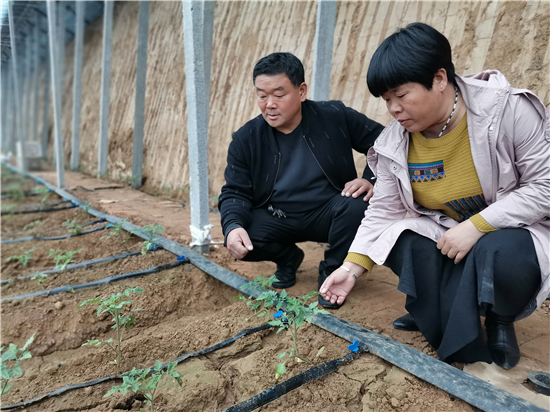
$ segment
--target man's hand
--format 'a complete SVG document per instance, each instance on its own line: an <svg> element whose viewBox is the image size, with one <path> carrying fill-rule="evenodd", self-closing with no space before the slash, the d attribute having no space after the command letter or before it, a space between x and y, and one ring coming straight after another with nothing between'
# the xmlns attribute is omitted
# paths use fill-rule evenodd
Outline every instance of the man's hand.
<svg viewBox="0 0 550 412"><path fill-rule="evenodd" d="M352 274L358 276L366 270L359 265L350 262L346 262L343 264L351 270L349 272L342 268L339 268L332 273L324 282L321 286L319 290L324 299L334 304L342 305L345 299L355 284L356 279L354 278Z"/></svg>
<svg viewBox="0 0 550 412"><path fill-rule="evenodd" d="M366 194L363 199L366 203L373 195L373 186L368 180L361 178L357 178L346 183L344 188L341 194L343 196L356 198L366 192Z"/></svg>
<svg viewBox="0 0 550 412"><path fill-rule="evenodd" d="M439 240L436 247L441 250L441 253L454 260L455 264L459 263L467 254L479 239L486 233L480 232L470 220L467 220L446 231L444 235Z"/></svg>
<svg viewBox="0 0 550 412"><path fill-rule="evenodd" d="M240 227L238 227L230 231L227 237L227 248L230 254L236 259L240 259L244 258L249 251L253 250L252 243L246 230Z"/></svg>

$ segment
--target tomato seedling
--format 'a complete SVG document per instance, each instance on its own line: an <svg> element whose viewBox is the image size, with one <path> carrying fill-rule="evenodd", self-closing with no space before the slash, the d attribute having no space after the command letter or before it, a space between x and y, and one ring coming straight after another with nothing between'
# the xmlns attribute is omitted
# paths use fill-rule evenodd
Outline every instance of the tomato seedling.
<svg viewBox="0 0 550 412"><path fill-rule="evenodd" d="M149 224L142 227L141 230L147 234L147 240L143 242L141 254L144 255L149 251L147 250L152 250L154 262L156 266L155 243L158 238L154 235L164 233L164 229L162 225L155 225Z"/></svg>
<svg viewBox="0 0 550 412"><path fill-rule="evenodd" d="M110 229L109 234L101 237L101 240L105 239L109 239L113 237L113 236L117 237L122 246L123 246L127 252L128 250L126 243L132 235L131 231L130 234L122 229L123 225L128 219L124 219L116 224L110 224L106 226Z"/></svg>
<svg viewBox="0 0 550 412"><path fill-rule="evenodd" d="M31 353L26 349L33 343L35 334L33 334L27 341L23 347L19 348L14 344L10 342L8 350L4 352L5 345L0 348L1 356L1 381L0 386L2 395L5 393L11 388L12 384L11 379L17 376L21 376L23 372L20 365L21 361L32 357ZM11 366L10 368L8 365L8 361Z"/></svg>
<svg viewBox="0 0 550 412"><path fill-rule="evenodd" d="M81 248L75 251L58 251L51 249L48 254L49 257L52 257L55 262L55 269L65 270L69 264L73 262L73 258L75 254L80 253L83 249Z"/></svg>
<svg viewBox="0 0 550 412"><path fill-rule="evenodd" d="M20 262L25 268L31 258L31 253L37 249L33 248L26 251L25 251L23 255L17 255L6 258L5 261L8 262L14 260Z"/></svg>
<svg viewBox="0 0 550 412"><path fill-rule="evenodd" d="M72 219L74 220L68 220L63 222L62 225L68 229L69 229L72 234L74 235L78 235L82 230L82 226L78 224L77 225L76 218Z"/></svg>
<svg viewBox="0 0 550 412"><path fill-rule="evenodd" d="M117 336L116 345L112 346L115 340L109 339L104 341L95 339L89 341L81 346L98 346L102 344L106 344L110 348L116 353L117 360L110 362L120 367L122 351L122 339L125 328L129 330L136 321L133 315L123 312L125 307L132 304L134 300L122 300L127 297L132 293L141 293L145 291L137 286L112 295L106 298L97 297L93 299L86 300L80 303L79 308L81 308L85 305L91 303L100 303L96 313L98 317L104 313L108 313L112 315L114 324L111 329L116 329ZM132 309L128 312L142 311L144 309Z"/></svg>

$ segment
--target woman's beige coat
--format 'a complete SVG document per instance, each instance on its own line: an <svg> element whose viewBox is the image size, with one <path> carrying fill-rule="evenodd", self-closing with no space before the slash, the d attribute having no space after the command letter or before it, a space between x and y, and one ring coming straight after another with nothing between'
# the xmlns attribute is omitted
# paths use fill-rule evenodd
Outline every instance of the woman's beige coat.
<svg viewBox="0 0 550 412"><path fill-rule="evenodd" d="M530 231L534 242L541 271L541 287L536 299L536 307L533 301L517 318L526 317L547 298L550 290L550 114L541 101L531 91L512 88L504 76L499 71L487 71L467 77L457 77L458 85L467 107L468 128L473 160L488 207L480 213L489 224L498 229L522 227ZM409 177L407 160L409 140L409 132L394 120L385 128L368 155L368 163L377 177L374 194L349 251L369 256L376 264L383 264L401 233L405 230L411 230L436 242L446 230L458 223L440 212L426 209L414 201ZM411 218L404 219L408 212Z"/></svg>

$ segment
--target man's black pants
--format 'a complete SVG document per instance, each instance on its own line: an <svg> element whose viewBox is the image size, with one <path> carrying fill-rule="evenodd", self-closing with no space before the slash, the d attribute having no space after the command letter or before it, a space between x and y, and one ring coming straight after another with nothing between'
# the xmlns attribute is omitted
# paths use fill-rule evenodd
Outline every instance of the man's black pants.
<svg viewBox="0 0 550 412"><path fill-rule="evenodd" d="M366 210L368 202L363 201L363 195L357 198L345 197L337 194L327 202L308 212L297 213L285 212L287 218L274 216L267 210L268 204L261 208L252 210L252 222L247 231L254 248L242 259L246 261L272 261L279 265L286 265L295 253L297 247L295 243L307 241L326 242L331 246L325 251L325 259L320 263L319 274L323 271L328 275L342 264Z"/></svg>

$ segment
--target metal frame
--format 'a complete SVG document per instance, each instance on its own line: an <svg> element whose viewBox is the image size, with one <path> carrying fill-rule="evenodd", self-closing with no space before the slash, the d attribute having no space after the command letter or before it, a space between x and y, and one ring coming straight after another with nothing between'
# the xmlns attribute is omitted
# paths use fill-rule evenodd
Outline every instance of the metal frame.
<svg viewBox="0 0 550 412"><path fill-rule="evenodd" d="M333 43L337 6L337 1L318 0L316 28L315 36L314 59L312 82L312 92L311 96L312 100L325 101L329 99L332 63Z"/></svg>
<svg viewBox="0 0 550 412"><path fill-rule="evenodd" d="M80 129L81 107L82 77L83 52L84 44L84 21L85 3L76 1L75 19L76 31L74 42L75 51L74 60L73 91L73 109L71 149L70 169L77 172L79 168L80 150Z"/></svg>

